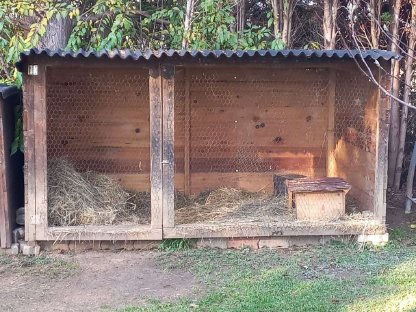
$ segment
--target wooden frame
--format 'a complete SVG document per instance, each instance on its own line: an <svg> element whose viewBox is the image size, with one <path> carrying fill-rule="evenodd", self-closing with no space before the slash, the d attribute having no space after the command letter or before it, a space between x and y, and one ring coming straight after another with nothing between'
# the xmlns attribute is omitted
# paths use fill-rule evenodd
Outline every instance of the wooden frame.
<svg viewBox="0 0 416 312"><path fill-rule="evenodd" d="M381 223L385 224L386 220L386 196L387 192L388 148L388 143L390 119L390 104L391 106L390 98L380 90L378 90L377 99L377 132L376 136L377 140L376 142L375 187L374 201L375 215ZM385 90L390 90L391 80L383 71L382 69L378 69L377 74L377 78L381 86L383 86Z"/></svg>
<svg viewBox="0 0 416 312"><path fill-rule="evenodd" d="M352 230L347 233L330 226L325 231L318 228L311 228L309 232L299 226L286 227L278 224L224 225L215 226L203 223L196 226L174 225L174 130L175 82L174 78L175 66L180 65L185 67L185 116L185 122L189 128L190 100L189 69L201 66L211 66L226 67L230 64L219 64L211 60L203 64L197 64L193 61L170 63L160 60L144 63L149 69L150 140L151 160L151 225L135 226L94 226L72 227L49 227L47 221L47 194L46 111L46 76L48 68L54 66L71 67L75 66L116 68L117 67L131 67L134 62L125 60L108 60L94 59L82 60L78 59L69 61L41 56L30 59L29 63L38 65L38 76L25 75L24 98L24 133L26 149L25 161L26 223L26 239L31 242L47 240L159 240L166 238L240 237L296 235L333 235L360 234L359 230ZM377 125L377 155L374 202L375 212L380 223L374 227L374 232L383 232L385 219L386 157L388 122L388 99L380 94L377 103L378 120ZM350 62L339 61L335 64L328 62L320 62L314 63L285 61L273 62L281 68L323 68L331 70L328 100L327 157L332 157L335 146L334 139L334 123L335 87L333 80L335 76L335 70L348 71L351 66ZM189 194L190 188L190 154L190 132L185 132L184 181L185 194ZM270 64L250 62L243 67L248 70L253 66L270 70ZM386 87L390 79L380 73L380 80ZM327 174L332 175L327 163Z"/></svg>
<svg viewBox="0 0 416 312"><path fill-rule="evenodd" d="M25 237L31 244L37 241L76 240L162 240L162 217L163 201L166 201L166 194L163 198L162 187L162 179L163 175L162 164L163 147L162 142L163 91L161 70L160 66L154 66L149 68L150 139L151 161L151 203L151 225L123 226L83 226L61 227L49 227L47 219L47 184L46 119L46 77L48 67L59 66L59 62L52 65L46 62L44 58L33 59L31 63L38 66L38 76L25 75L24 100L24 137L27 150L25 154L25 221L26 227ZM173 92L173 81L166 86L168 92L170 87Z"/></svg>

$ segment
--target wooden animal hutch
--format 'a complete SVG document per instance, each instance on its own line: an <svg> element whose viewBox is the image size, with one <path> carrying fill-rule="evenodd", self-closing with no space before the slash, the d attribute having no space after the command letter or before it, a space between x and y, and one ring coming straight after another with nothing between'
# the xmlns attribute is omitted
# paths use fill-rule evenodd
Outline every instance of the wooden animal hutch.
<svg viewBox="0 0 416 312"><path fill-rule="evenodd" d="M385 202L389 100L369 78L374 79L388 91L390 82L388 77L390 60L397 56L387 51L316 51L312 50L254 51L131 51L74 52L32 50L22 55L18 67L24 74L24 92L26 204L26 239L30 241L61 240L159 240L167 238L260 237L314 235L343 235L385 232ZM337 219L298 220L287 204L287 193L276 195L275 178L294 174L312 179L336 177L347 183L346 214ZM119 188L125 191L122 205L106 220L108 201L118 199L119 193L101 199L94 215L78 215L64 209L69 201L66 196L84 208L86 199L71 196L70 191L82 192L81 181L95 185L86 192L90 201L104 194L99 188L109 182L110 191ZM318 205L326 200L325 210L330 208L332 195L321 194L313 199ZM62 182L59 178L67 169L73 175ZM141 213L150 213L149 218L140 218ZM117 222L119 214L126 216ZM139 216L129 220L129 214ZM62 217L56 221L52 215Z"/></svg>

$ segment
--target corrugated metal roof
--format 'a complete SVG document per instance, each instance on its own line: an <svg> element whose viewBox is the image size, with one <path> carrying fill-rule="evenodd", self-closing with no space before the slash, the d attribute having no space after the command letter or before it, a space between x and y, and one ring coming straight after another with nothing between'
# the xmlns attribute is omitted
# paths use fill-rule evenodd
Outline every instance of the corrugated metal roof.
<svg viewBox="0 0 416 312"><path fill-rule="evenodd" d="M7 99L7 98L20 92L20 90L15 86L8 85L2 84L0 84L0 97L3 99Z"/></svg>
<svg viewBox="0 0 416 312"><path fill-rule="evenodd" d="M380 50L287 50L195 50L148 50L144 51L138 50L105 50L99 51L87 50L70 51L66 50L32 49L21 54L21 60L16 65L20 70L23 61L29 56L34 55L46 55L50 57L77 58L88 58L90 57L101 58L105 57L111 59L121 59L144 60L158 59L175 57L210 58L234 58L259 57L293 58L322 59L342 59L363 58L367 60L377 60L381 59L388 60L402 58L399 54L394 53L390 51Z"/></svg>

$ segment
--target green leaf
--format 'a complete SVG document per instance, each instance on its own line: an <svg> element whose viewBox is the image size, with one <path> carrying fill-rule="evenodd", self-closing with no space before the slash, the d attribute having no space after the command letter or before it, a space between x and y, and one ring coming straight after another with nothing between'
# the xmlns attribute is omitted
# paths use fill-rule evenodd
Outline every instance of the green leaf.
<svg viewBox="0 0 416 312"><path fill-rule="evenodd" d="M14 140L11 145L11 155L13 155L17 152L19 148L19 144L18 140Z"/></svg>

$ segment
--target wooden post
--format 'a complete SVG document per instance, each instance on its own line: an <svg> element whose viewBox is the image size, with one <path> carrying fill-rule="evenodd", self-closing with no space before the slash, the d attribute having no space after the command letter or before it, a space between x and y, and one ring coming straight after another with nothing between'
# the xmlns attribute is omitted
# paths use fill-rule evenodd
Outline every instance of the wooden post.
<svg viewBox="0 0 416 312"><path fill-rule="evenodd" d="M35 184L36 186L35 169L35 153L34 144L35 146L34 125L34 76L29 76L26 71L24 75L23 98L23 121L24 143L25 148L24 159L24 174L25 196L25 240L33 243L36 239L36 207L35 205L36 201Z"/></svg>
<svg viewBox="0 0 416 312"><path fill-rule="evenodd" d="M154 66L149 69L149 89L150 111L150 139L151 161L151 170L150 174L151 184L151 225L152 229L162 229L162 79L160 73L160 69L159 65Z"/></svg>
<svg viewBox="0 0 416 312"><path fill-rule="evenodd" d="M46 69L44 64L38 64L38 74L34 78L34 127L35 135L34 139L35 161L35 171L36 177L35 192L36 236L36 240L42 240L46 235L48 226L47 213L47 138L46 123L47 119L46 114Z"/></svg>
<svg viewBox="0 0 416 312"><path fill-rule="evenodd" d="M163 228L167 228L174 227L174 167L175 163L174 154L174 65L162 65L162 88L163 110L163 128L162 177L162 187L163 191L162 193L163 199L162 203L163 207Z"/></svg>
<svg viewBox="0 0 416 312"><path fill-rule="evenodd" d="M389 134L390 112L390 98L377 88L377 99L376 103L377 117L376 144L375 182L374 199L374 213L377 219L381 221L384 225L386 217L386 199L388 160L388 140ZM385 74L382 74L379 68L377 74L379 83L387 90L390 90L391 80L389 76Z"/></svg>
<svg viewBox="0 0 416 312"><path fill-rule="evenodd" d="M185 123L184 121L185 126L185 130L184 161L184 177L185 183L184 187L185 191L185 195L190 195L191 191L190 163L190 146L191 124L190 101L190 88L191 78L189 68L185 68Z"/></svg>
<svg viewBox="0 0 416 312"><path fill-rule="evenodd" d="M7 191L6 162L6 158L10 152L6 147L6 138L4 137L6 132L4 119L5 115L4 106L6 105L0 96L0 168L0 208L0 248L10 247L10 225L8 216L7 201L8 196Z"/></svg>
<svg viewBox="0 0 416 312"><path fill-rule="evenodd" d="M335 69L329 69L328 95L328 117L327 140L327 146L326 169L326 175L329 177L335 176L335 170L334 166L335 162L334 158L335 142L335 128L334 130L335 122L335 112L336 90L336 73Z"/></svg>

